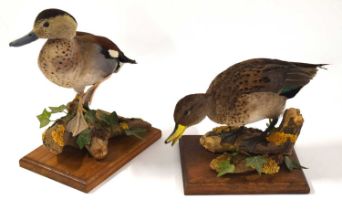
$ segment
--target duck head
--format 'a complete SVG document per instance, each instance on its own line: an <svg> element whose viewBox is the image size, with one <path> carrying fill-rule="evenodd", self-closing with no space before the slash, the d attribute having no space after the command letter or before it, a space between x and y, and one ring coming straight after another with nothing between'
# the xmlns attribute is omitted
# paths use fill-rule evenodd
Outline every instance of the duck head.
<svg viewBox="0 0 342 210"><path fill-rule="evenodd" d="M33 42L39 38L56 39L71 39L75 37L76 33L77 23L74 17L68 13L64 11L57 9L48 9L39 13L35 20L34 24L33 29L30 33L8 44L13 47L18 47Z"/></svg>
<svg viewBox="0 0 342 210"><path fill-rule="evenodd" d="M169 143L171 142L173 146L179 139L188 127L195 125L202 121L206 116L208 111L208 107L207 98L205 94L192 94L186 96L177 102L174 113L175 128L171 135L165 140L165 143Z"/></svg>

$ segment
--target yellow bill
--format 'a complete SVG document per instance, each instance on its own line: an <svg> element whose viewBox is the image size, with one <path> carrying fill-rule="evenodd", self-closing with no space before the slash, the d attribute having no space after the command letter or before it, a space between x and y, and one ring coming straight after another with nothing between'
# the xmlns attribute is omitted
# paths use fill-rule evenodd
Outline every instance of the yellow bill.
<svg viewBox="0 0 342 210"><path fill-rule="evenodd" d="M173 132L165 141L166 144L172 142L171 145L174 145L179 139L182 135L186 129L187 127L183 125L179 124L176 124L175 128Z"/></svg>

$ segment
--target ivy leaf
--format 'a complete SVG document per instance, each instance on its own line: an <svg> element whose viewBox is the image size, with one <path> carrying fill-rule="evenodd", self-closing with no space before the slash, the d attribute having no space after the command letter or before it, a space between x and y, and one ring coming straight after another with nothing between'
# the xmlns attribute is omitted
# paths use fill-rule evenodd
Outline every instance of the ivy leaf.
<svg viewBox="0 0 342 210"><path fill-rule="evenodd" d="M83 131L77 136L76 142L81 150L82 149L83 149L85 145L86 145L90 144L91 138L91 130L89 129L87 129Z"/></svg>
<svg viewBox="0 0 342 210"><path fill-rule="evenodd" d="M102 121L109 126L116 125L120 124L119 123L119 120L117 115L115 111L110 114L107 114L102 111L98 111L96 114L97 118Z"/></svg>
<svg viewBox="0 0 342 210"><path fill-rule="evenodd" d="M119 119L117 114L115 111L113 112L109 115L108 123L109 121L110 125L118 125L119 123Z"/></svg>
<svg viewBox="0 0 342 210"><path fill-rule="evenodd" d="M250 167L257 170L258 173L261 174L263 165L267 162L267 158L263 156L252 156L254 157L249 157L245 159L246 163L246 166L249 167Z"/></svg>
<svg viewBox="0 0 342 210"><path fill-rule="evenodd" d="M49 107L49 109L50 109L52 114L57 113L63 112L63 111L67 109L66 105L61 105L57 107Z"/></svg>
<svg viewBox="0 0 342 210"><path fill-rule="evenodd" d="M92 110L88 110L87 112L86 110L85 116L84 114L85 120L86 120L88 124L95 124L96 118L96 111Z"/></svg>
<svg viewBox="0 0 342 210"><path fill-rule="evenodd" d="M145 134L147 130L143 128L132 128L134 129L129 129L125 130L125 134L128 136L135 136L137 138L142 140L143 139L143 135Z"/></svg>
<svg viewBox="0 0 342 210"><path fill-rule="evenodd" d="M303 168L304 169L308 169L305 167L301 166L297 160L294 160L289 157L290 156L285 156L284 161L287 168L287 169L291 171L295 169L299 169Z"/></svg>
<svg viewBox="0 0 342 210"><path fill-rule="evenodd" d="M218 172L217 176L220 177L226 174L233 173L234 173L235 169L235 165L230 163L230 161L228 160L224 161L223 161L218 164L218 169L217 167Z"/></svg>
<svg viewBox="0 0 342 210"><path fill-rule="evenodd" d="M51 122L50 118L51 116L51 112L50 112L45 109L44 109L42 113L39 115L37 115L37 117L40 123L40 128L44 127L50 123Z"/></svg>

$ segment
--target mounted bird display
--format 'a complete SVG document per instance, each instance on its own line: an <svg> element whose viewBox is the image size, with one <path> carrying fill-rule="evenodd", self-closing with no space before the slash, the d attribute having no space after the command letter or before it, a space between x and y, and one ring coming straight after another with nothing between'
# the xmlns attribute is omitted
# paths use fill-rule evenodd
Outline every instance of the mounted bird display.
<svg viewBox="0 0 342 210"><path fill-rule="evenodd" d="M89 127L83 116L83 107L88 106L97 87L107 78L112 74L118 72L123 63L130 63L135 65L136 61L129 58L119 49L117 45L107 38L83 32L76 31L77 27L77 23L75 18L67 12L57 9L48 9L39 13L34 22L33 30L25 36L10 43L10 46L15 47L23 46L40 38L47 39L47 41L40 52L38 63L41 70L47 79L61 87L72 88L77 92L78 103L77 112L73 119L68 123L67 130L75 136ZM88 85L91 87L85 91Z"/></svg>
<svg viewBox="0 0 342 210"><path fill-rule="evenodd" d="M206 93L192 94L186 96L178 101L175 107L174 114L175 128L171 135L164 142L175 144L187 128L201 122L206 116L214 122L236 128L236 130L244 125L268 118L271 119L270 125L264 132L266 135L276 124L279 117L284 110L287 99L293 98L315 76L318 69L327 64L313 64L283 61L274 59L260 58L243 61L236 64L219 74L211 83Z"/></svg>

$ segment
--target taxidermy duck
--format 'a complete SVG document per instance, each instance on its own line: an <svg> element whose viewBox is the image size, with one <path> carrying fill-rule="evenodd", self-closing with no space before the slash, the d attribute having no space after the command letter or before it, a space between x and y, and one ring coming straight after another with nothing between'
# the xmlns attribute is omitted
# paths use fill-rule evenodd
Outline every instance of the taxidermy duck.
<svg viewBox="0 0 342 210"><path fill-rule="evenodd" d="M127 63L136 64L135 60L128 58L112 41L105 37L95 35L88 33L76 31L77 27L77 23L75 18L67 12L57 9L48 9L39 13L34 22L33 30L25 36L10 43L11 47L19 47L34 41L40 38L48 39L40 52L38 63L41 70L48 80L62 87L73 88L77 93L77 98L79 101L76 114L67 126L68 131L72 132L74 137L88 127L83 115L83 105L88 106L95 90L102 82L112 74L118 72L123 63ZM86 92L85 88L91 86Z"/></svg>
<svg viewBox="0 0 342 210"><path fill-rule="evenodd" d="M199 123L207 116L213 121L220 124L224 124L233 128L237 128L267 118L271 119L270 125L264 132L266 135L276 124L278 119L285 107L286 100L294 97L316 74L318 68L322 67L327 64L313 64L283 61L274 59L260 58L247 60L236 64L216 76L210 85L206 93L194 94L188 95L178 101L175 108L174 114L175 128L173 132L164 142L175 144L187 128Z"/></svg>

